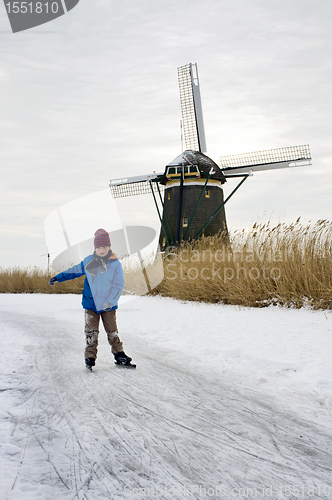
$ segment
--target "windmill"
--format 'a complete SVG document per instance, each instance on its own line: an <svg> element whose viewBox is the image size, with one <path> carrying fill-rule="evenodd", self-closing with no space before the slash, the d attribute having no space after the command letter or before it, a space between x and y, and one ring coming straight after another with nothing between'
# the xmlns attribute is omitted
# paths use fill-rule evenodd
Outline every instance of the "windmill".
<svg viewBox="0 0 332 500"><path fill-rule="evenodd" d="M217 234L223 231L227 234L227 226L225 212L225 205L247 178L255 172L309 165L311 164L311 157L308 145L281 148L264 151L220 157L221 167L206 155L206 146L197 65L191 63L178 68L178 76L182 117L182 126L186 150L165 166L165 172L111 180L110 187L114 198L152 193L161 225L159 243L162 250L177 245L184 240L194 241L202 235L209 236ZM239 182L225 200L222 185L230 178L240 178Z"/></svg>

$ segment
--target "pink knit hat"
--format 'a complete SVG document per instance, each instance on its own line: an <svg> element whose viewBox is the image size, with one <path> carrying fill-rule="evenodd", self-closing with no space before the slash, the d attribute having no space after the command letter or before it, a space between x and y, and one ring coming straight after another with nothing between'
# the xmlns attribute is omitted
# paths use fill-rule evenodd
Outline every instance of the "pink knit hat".
<svg viewBox="0 0 332 500"><path fill-rule="evenodd" d="M94 234L94 247L95 249L99 247L107 246L111 246L110 238L108 232L107 232L103 229L98 229Z"/></svg>

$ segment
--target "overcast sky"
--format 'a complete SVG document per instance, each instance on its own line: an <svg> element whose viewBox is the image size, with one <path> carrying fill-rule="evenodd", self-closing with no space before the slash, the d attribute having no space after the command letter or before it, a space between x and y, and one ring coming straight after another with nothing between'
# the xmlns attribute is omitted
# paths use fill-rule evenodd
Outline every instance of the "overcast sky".
<svg viewBox="0 0 332 500"><path fill-rule="evenodd" d="M198 65L208 155L218 163L222 155L304 144L310 144L313 166L284 171L260 173L248 179L225 208L229 229L246 227L258 220L293 222L300 216L304 220L332 219L331 67L332 5L329 0L207 0L99 0L95 2L80 0L79 4L67 14L51 22L25 32L12 34L4 5L0 5L0 84L1 232L0 267L16 266L42 266L46 264L44 222L50 213L73 200L107 189L111 178L163 171L166 164L181 152L180 131L180 108L176 67L192 62ZM120 202L119 211L123 223L158 226L156 214L150 197L146 195ZM230 180L225 187L226 196L236 185ZM95 211L104 209L96 195Z"/></svg>

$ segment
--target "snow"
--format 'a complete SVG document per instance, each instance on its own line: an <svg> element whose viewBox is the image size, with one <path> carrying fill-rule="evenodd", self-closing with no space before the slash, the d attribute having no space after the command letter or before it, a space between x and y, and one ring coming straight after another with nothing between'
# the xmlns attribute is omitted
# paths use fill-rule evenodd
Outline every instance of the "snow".
<svg viewBox="0 0 332 500"><path fill-rule="evenodd" d="M123 298L117 314L119 331L126 351L138 365L135 371L115 367L101 327L99 354L94 372L90 374L84 367L83 314L80 295L2 294L0 298L1 347L0 410L0 500L87 500L157 498L187 499L232 498L332 498L331 417L332 387L332 313L328 311L297 310L274 307L255 309L219 305L179 302L171 299L154 297Z"/></svg>

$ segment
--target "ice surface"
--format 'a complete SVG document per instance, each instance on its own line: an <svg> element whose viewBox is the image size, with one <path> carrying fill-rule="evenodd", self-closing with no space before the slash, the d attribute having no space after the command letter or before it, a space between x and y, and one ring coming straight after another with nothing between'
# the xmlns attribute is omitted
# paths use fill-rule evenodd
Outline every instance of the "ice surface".
<svg viewBox="0 0 332 500"><path fill-rule="evenodd" d="M119 370L114 366L105 335L101 331L99 354L94 372L89 374L84 367L83 313L78 295L0 295L1 354L0 405L0 500L87 500L155 498L195 499L208 498L291 498L332 498L331 422L332 378L331 356L332 352L331 311L287 310L276 307L252 309L218 305L185 303L163 298L142 297L120 304L117 317L120 335L126 351L137 365L137 370Z"/></svg>

